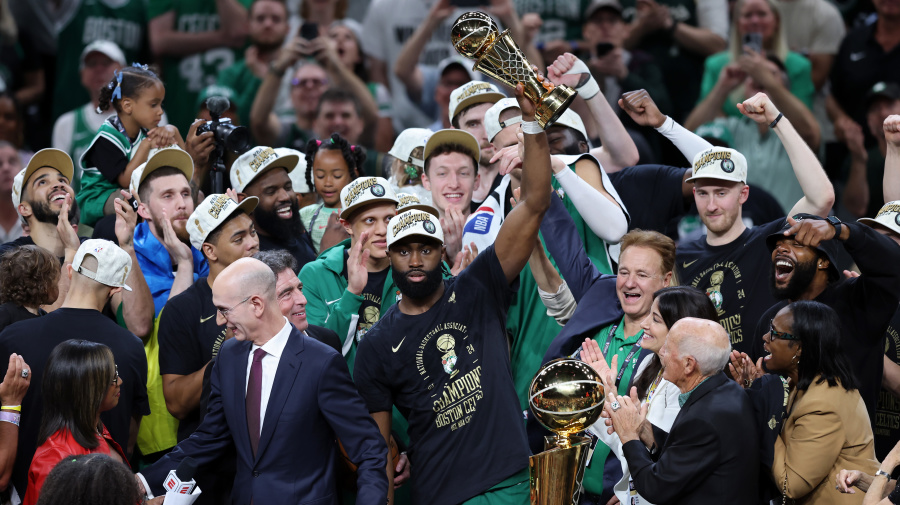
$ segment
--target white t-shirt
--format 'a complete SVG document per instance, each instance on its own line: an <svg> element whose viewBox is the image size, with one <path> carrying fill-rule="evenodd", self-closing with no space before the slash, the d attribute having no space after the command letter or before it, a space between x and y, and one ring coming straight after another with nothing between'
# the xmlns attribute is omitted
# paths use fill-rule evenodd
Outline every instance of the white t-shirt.
<svg viewBox="0 0 900 505"><path fill-rule="evenodd" d="M802 54L836 54L845 35L846 29L840 12L833 4L826 0L777 0L777 4L782 15L782 23L791 28L784 31L789 49Z"/></svg>

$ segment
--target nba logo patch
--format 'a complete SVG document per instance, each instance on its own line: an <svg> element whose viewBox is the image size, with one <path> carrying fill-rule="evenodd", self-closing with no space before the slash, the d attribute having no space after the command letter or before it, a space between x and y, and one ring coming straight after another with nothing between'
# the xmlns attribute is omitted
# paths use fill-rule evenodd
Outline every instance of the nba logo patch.
<svg viewBox="0 0 900 505"><path fill-rule="evenodd" d="M464 233L471 233L484 235L488 233L490 229L490 226L494 217L494 213L492 209L488 207L480 207L473 215L471 219L466 224L464 228Z"/></svg>

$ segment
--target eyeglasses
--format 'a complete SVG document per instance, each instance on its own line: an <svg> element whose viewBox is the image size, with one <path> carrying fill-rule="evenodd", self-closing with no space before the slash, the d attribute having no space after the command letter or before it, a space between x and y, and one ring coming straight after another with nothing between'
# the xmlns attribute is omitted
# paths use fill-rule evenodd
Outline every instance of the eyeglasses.
<svg viewBox="0 0 900 505"><path fill-rule="evenodd" d="M297 87L312 88L316 87L325 86L329 83L327 79L318 79L312 78L298 79L294 78L291 82L292 87Z"/></svg>
<svg viewBox="0 0 900 505"><path fill-rule="evenodd" d="M224 317L227 317L228 314L237 307L242 304L248 301L253 295L251 295L229 308L222 310L224 309L218 309L217 307L218 312Z"/></svg>
<svg viewBox="0 0 900 505"><path fill-rule="evenodd" d="M800 340L792 334L785 332L780 332L776 330L773 324L773 320L770 320L769 329L769 340L775 339L790 340Z"/></svg>
<svg viewBox="0 0 900 505"><path fill-rule="evenodd" d="M118 385L119 378L120 378L117 364L113 366L115 366L115 374L113 379L111 385L114 386Z"/></svg>

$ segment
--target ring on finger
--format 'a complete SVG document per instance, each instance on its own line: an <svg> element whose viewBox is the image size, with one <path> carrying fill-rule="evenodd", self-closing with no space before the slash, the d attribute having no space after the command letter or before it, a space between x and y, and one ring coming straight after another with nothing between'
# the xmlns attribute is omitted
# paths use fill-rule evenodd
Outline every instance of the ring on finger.
<svg viewBox="0 0 900 505"><path fill-rule="evenodd" d="M23 369L21 373L22 378L27 379L29 375L30 372L29 369Z"/></svg>
<svg viewBox="0 0 900 505"><path fill-rule="evenodd" d="M619 402L617 401L613 401L611 404L611 408L614 412L615 411L619 410L621 406Z"/></svg>

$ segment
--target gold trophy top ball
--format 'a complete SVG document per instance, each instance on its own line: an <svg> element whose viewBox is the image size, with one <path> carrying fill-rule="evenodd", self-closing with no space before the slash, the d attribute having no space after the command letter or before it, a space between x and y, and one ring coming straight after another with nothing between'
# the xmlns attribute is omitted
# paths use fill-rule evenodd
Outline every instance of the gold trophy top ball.
<svg viewBox="0 0 900 505"><path fill-rule="evenodd" d="M469 58L478 59L484 51L500 34L499 29L490 16L480 11L472 11L464 14L458 18L451 30L451 42L460 54Z"/></svg>
<svg viewBox="0 0 900 505"><path fill-rule="evenodd" d="M605 392L599 376L590 365L580 360L569 358L559 358L548 363L537 372L529 389L530 407L537 420L549 430L557 435L557 439L564 445L570 436L586 429L599 419L604 404Z"/></svg>
<svg viewBox="0 0 900 505"><path fill-rule="evenodd" d="M568 86L564 85L555 86L547 80L539 80L533 68L507 30L501 32L490 16L480 11L471 11L460 16L451 28L451 40L455 48L461 55L476 60L474 68L486 75L515 89L518 83L522 83L524 87L524 94L536 107L535 120L544 128L556 121L569 106L576 96L576 91Z"/></svg>

